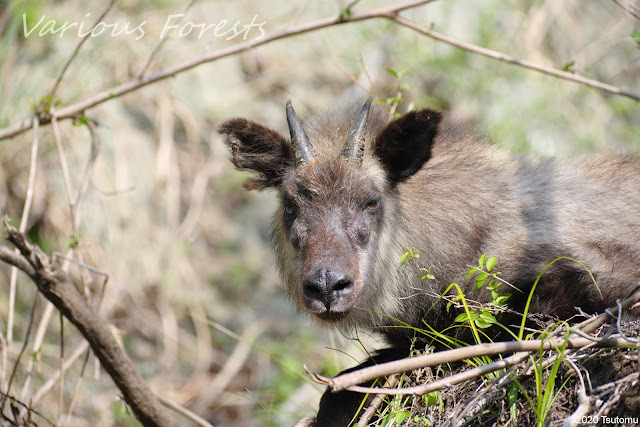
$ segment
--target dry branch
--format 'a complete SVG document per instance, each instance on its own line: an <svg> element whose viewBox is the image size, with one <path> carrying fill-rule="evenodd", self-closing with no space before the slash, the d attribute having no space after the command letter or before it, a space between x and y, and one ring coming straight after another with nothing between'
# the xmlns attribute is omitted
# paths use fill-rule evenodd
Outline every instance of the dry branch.
<svg viewBox="0 0 640 427"><path fill-rule="evenodd" d="M34 115L33 122L33 138L27 190L20 223L19 230L24 233L26 230L34 197L34 192L39 145L39 118ZM16 289L17 271L16 267L12 267L10 279L9 304L9 310L7 324L7 341L10 345L13 339L13 332L15 309Z"/></svg>
<svg viewBox="0 0 640 427"><path fill-rule="evenodd" d="M102 20L111 9L116 1L114 0L110 0L110 2L102 13L97 19L94 24L88 32L83 36L66 62L59 73L49 94L50 97L53 98L57 89L63 78L68 68L79 51L81 47L88 38L92 31Z"/></svg>
<svg viewBox="0 0 640 427"><path fill-rule="evenodd" d="M380 8L372 11L355 14L350 16L340 15L322 19L308 23L283 29L258 39L251 40L218 50L163 70L143 76L117 86L102 91L97 94L86 99L64 107L43 114L40 118L42 125L51 123L51 117L55 117L59 120L79 117L86 110L100 104L159 81L173 76L202 64L240 53L259 46L281 39L336 25L384 17L390 17L401 11L432 2L433 0L414 0L406 3ZM0 130L0 140L10 138L26 131L32 127L32 120L27 120Z"/></svg>
<svg viewBox="0 0 640 427"><path fill-rule="evenodd" d="M375 413L383 402L386 395L384 394L377 394L371 402L369 406L360 418L358 422L358 426L364 426L368 425L370 420ZM386 388L392 388L396 386L399 380L400 375L393 375L388 378L384 386Z"/></svg>
<svg viewBox="0 0 640 427"><path fill-rule="evenodd" d="M50 258L38 246L29 244L18 230L8 224L5 218L4 223L8 239L19 249L20 255L6 247L0 247L0 259L9 264L14 265L29 275L40 291L66 318L74 324L89 343L93 351L122 393L125 400L130 406L138 419L144 426L168 426L173 425L172 419L146 384L124 351L117 343L110 330L107 322L91 309L75 286Z"/></svg>
<svg viewBox="0 0 640 427"><path fill-rule="evenodd" d="M630 15L639 20L640 20L640 7L635 5L629 1L626 2L626 4L622 4L619 0L613 0L614 3L624 10Z"/></svg>
<svg viewBox="0 0 640 427"><path fill-rule="evenodd" d="M86 110L110 100L206 63L246 51L271 42L293 36L337 25L379 18L385 18L419 32L432 38L470 52L476 53L512 64L598 89L613 94L640 101L640 95L614 86L553 68L540 65L468 43L456 40L428 29L399 16L399 12L435 1L436 0L414 0L406 3L384 7L363 13L342 13L335 16L279 30L258 39L250 40L221 49L148 75L141 75L136 79L102 91L93 96L61 108L41 113L41 124L49 124L53 116L59 120L80 117ZM32 127L32 120L27 120L9 126L0 130L0 140L13 137L26 131ZM353 7L354 2L347 7Z"/></svg>
<svg viewBox="0 0 640 427"><path fill-rule="evenodd" d="M615 86L591 79L566 71L534 63L524 60L499 52L454 39L417 24L407 19L395 15L390 17L392 21L439 41L446 43L460 49L464 50L514 65L520 66L524 68L536 71L565 80L575 82L613 94L629 98L640 102L640 95L626 90L621 89Z"/></svg>
<svg viewBox="0 0 640 427"><path fill-rule="evenodd" d="M552 340L536 340L512 342L501 342L489 344L483 344L453 349L407 359L389 362L341 375L332 379L327 379L321 376L317 376L320 381L330 386L333 391L348 389L353 391L382 392L381 388L356 387L360 383L387 375L469 359L476 357L525 352L544 350L552 350L560 347L564 344L564 339L554 339ZM601 348L630 345L623 337L612 337L597 341L586 338L569 338L566 349L582 348L588 345ZM514 364L516 359L505 359L462 373L469 379L505 368ZM424 392L419 386L414 388L407 388L393 391L389 390L390 394L421 394L434 391L430 388ZM443 384L447 385L448 378L443 378ZM477 373L469 374L476 369L478 369ZM457 381L450 384L461 382Z"/></svg>
<svg viewBox="0 0 640 427"><path fill-rule="evenodd" d="M421 356L384 363L343 374L331 379L316 374L310 375L313 380L327 385L334 391L348 390L368 393L409 394L422 394L477 377L518 363L526 357L530 351L551 350L564 346L565 339L555 338L544 340L534 340L481 344L433 353ZM432 383L425 385L397 390L387 390L379 388L360 387L356 385L381 377L422 368L484 356L491 356L516 353L510 357L457 374L451 377L443 378ZM585 337L568 337L566 349L576 349L588 346L602 348L632 345L625 337L612 337L602 339ZM600 324L618 314L620 310L616 307L588 321L582 322L583 330L591 331ZM627 309L640 299L640 289L636 288L634 293L619 304L621 309Z"/></svg>

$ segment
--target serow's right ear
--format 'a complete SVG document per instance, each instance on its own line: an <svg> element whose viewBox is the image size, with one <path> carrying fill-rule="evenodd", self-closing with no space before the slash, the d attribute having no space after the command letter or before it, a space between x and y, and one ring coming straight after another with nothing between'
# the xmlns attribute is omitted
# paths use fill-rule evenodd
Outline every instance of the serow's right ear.
<svg viewBox="0 0 640 427"><path fill-rule="evenodd" d="M218 133L226 135L226 143L231 151L231 161L239 170L248 170L254 172L255 176L244 181L243 186L247 189L263 189L267 187L279 186L282 182L284 173L287 167L293 165L293 152L289 141L277 132L259 124L242 118L236 118L223 122L218 129Z"/></svg>

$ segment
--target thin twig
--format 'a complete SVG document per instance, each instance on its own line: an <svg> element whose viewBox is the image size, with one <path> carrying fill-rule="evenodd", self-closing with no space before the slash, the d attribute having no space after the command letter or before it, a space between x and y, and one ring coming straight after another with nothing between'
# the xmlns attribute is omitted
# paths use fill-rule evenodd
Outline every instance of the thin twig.
<svg viewBox="0 0 640 427"><path fill-rule="evenodd" d="M64 259L70 263L75 263L84 269L100 275L104 278L95 308L95 312L99 312L109 278L108 274L89 265L78 261L72 258L67 257L63 254L55 252L51 255L53 259L60 258ZM69 425L69 424L77 398L79 394L80 387L83 381L90 353L86 348L85 354L78 379L75 386L73 395L72 395L65 423L60 425ZM60 371L60 378L62 378L64 371L64 369ZM95 132L95 129L92 129L92 136ZM90 157L90 163L92 162Z"/></svg>
<svg viewBox="0 0 640 427"><path fill-rule="evenodd" d="M367 426L369 423L369 421L383 402L384 398L387 394L377 394L371 402L369 406L363 414L358 421L358 426ZM385 383L384 388L392 388L396 386L398 382L400 375L396 374L389 377Z"/></svg>
<svg viewBox="0 0 640 427"><path fill-rule="evenodd" d="M124 351L118 344L105 319L98 313L91 309L76 287L51 259L37 246L28 243L23 235L10 225L5 218L4 224L8 240L21 250L21 255L29 266L25 271L36 285L38 289L81 333L91 346L93 351L122 393L125 400L129 405L140 422L146 426L173 426L173 421L144 381ZM9 262L17 257L14 252L5 247L0 247L0 259Z"/></svg>
<svg viewBox="0 0 640 427"><path fill-rule="evenodd" d="M67 190L67 197L71 212L72 220L72 235L77 235L77 230L80 220L80 214L79 207L88 188L90 178L100 147L99 135L94 121L88 119L87 124L91 134L91 150L80 186L74 203L70 194L70 180L67 166L62 147L57 121L53 120L54 137L56 141L56 146L59 147L58 151L63 177L66 176L65 183ZM53 304L48 301L40 320L33 344L33 352L38 355L50 320L54 310ZM84 264L79 263L68 256L74 251L70 248L66 255L58 254L54 256L65 260L62 266L62 271L67 274L71 262L77 263L85 269L92 271L99 274L106 275L98 270ZM20 398L25 399L29 388L32 372L34 368L34 359L29 359L24 382ZM103 292L109 277L107 277L103 285Z"/></svg>
<svg viewBox="0 0 640 427"><path fill-rule="evenodd" d="M578 402L578 406L571 416L562 424L562 427L572 427L581 424L582 417L586 416L592 411L593 407L591 399L586 393L585 383L579 368L570 358L565 359L565 360L577 374L581 385L577 387L576 393Z"/></svg>
<svg viewBox="0 0 640 427"><path fill-rule="evenodd" d="M84 356L81 368L71 399L67 413L66 422L60 425L69 425L73 410L75 406L76 400L79 394L80 388L84 379L87 364L88 364L90 353L87 348L84 354ZM64 374L64 370L60 370L60 378L62 379Z"/></svg>
<svg viewBox="0 0 640 427"><path fill-rule="evenodd" d="M380 8L372 11L354 14L344 20L339 16L334 16L317 20L312 22L282 29L258 39L250 40L227 47L142 77L102 91L95 95L51 112L59 120L74 118L86 110L100 104L159 81L170 77L203 64L246 51L251 49L274 41L336 25L367 20L384 17L390 17L401 11L429 3L436 0L415 0L404 3ZM17 123L0 130L0 140L12 137L26 131L32 127L31 120ZM42 119L42 124L49 123Z"/></svg>
<svg viewBox="0 0 640 427"><path fill-rule="evenodd" d="M79 206L87 191L89 186L91 174L96 160L99 154L101 146L101 143L96 124L93 120L89 119L86 123L91 135L91 149L89 157L86 164L83 176L74 204L77 211ZM79 213L76 211L76 217L79 217ZM77 233L76 229L73 233Z"/></svg>
<svg viewBox="0 0 640 427"><path fill-rule="evenodd" d="M0 335L0 361L1 365L0 370L0 390L5 389L6 384L5 380L6 374L6 370L8 358L7 356L8 352L8 348L7 341L1 333Z"/></svg>
<svg viewBox="0 0 640 427"><path fill-rule="evenodd" d="M112 7L116 0L110 0L108 5L100 16L92 26L90 31L85 34L78 43L72 53L58 75L54 84L49 94L50 97L53 98L57 89L63 78L68 68L80 49L81 47L91 34L91 32L103 19Z"/></svg>
<svg viewBox="0 0 640 427"><path fill-rule="evenodd" d="M520 66L524 68L536 71L562 79L578 83L604 91L608 93L625 97L632 99L636 101L640 101L640 95L599 81L583 77L576 74L522 60L500 52L474 45L466 42L460 41L427 28L405 18L401 17L396 14L387 16L390 20L434 39L464 50L502 61L510 64Z"/></svg>
<svg viewBox="0 0 640 427"><path fill-rule="evenodd" d="M250 353L251 348L256 338L264 331L265 325L264 321L257 321L250 325L241 336L236 346L221 370L206 388L200 395L192 407L195 412L202 413L206 410L208 406L215 402L218 397L227 387L244 365Z"/></svg>
<svg viewBox="0 0 640 427"><path fill-rule="evenodd" d="M360 392L364 387L357 389L351 385L359 384L377 378L401 372L411 371L416 369L469 359L482 356L493 356L501 354L506 354L542 350L552 350L564 344L564 339L554 339L550 340L534 340L511 342L502 342L487 344L481 344L453 349L407 359L403 359L376 365L340 375L332 379L317 376L327 384L335 391L347 389ZM592 343L596 347L628 346L629 344L622 338L609 338L596 342L592 340L583 338L569 338L566 348L581 348ZM495 364L495 368L487 372L492 372L503 367ZM380 392L380 388L367 389L371 392ZM391 394L413 394L414 390L409 393L400 392Z"/></svg>
<svg viewBox="0 0 640 427"><path fill-rule="evenodd" d="M67 200L69 207L72 226L72 236L76 227L74 203L72 195L71 182L69 171L65 156L58 124L58 117L54 114L52 114L51 123L57 152L66 192Z"/></svg>
<svg viewBox="0 0 640 427"><path fill-rule="evenodd" d="M51 390L59 379L61 375L61 371L59 370L50 376L49 380L38 389L33 395L30 399L31 404L34 405L42 399L42 397ZM76 349L67 359L64 364L62 368L62 372L64 372L71 368L77 359L84 353L89 349L89 345L87 341L83 341Z"/></svg>
<svg viewBox="0 0 640 427"><path fill-rule="evenodd" d="M640 14L639 14L632 9L638 7L632 4L632 3L628 1L627 3L629 7L628 7L624 5L618 0L612 0L613 2L632 16L637 19L640 20Z"/></svg>
<svg viewBox="0 0 640 427"><path fill-rule="evenodd" d="M33 119L33 140L32 144L30 166L29 170L27 190L20 223L19 230L24 233L28 222L31 208L33 203L33 199L37 166L37 162L39 142L39 119L36 114ZM7 323L7 343L11 344L13 337L13 330L16 292L17 270L16 266L11 268L9 299L9 309ZM17 248L16 253L18 252Z"/></svg>
<svg viewBox="0 0 640 427"><path fill-rule="evenodd" d="M431 382L417 386L398 389L389 389L373 387L353 386L346 387L347 390L363 393L382 393L390 395L422 395L464 382L471 380L490 373L510 367L521 362L529 356L529 353L524 352L520 352L511 356L486 365L482 365L447 377L443 377Z"/></svg>
<svg viewBox="0 0 640 427"><path fill-rule="evenodd" d="M159 396L158 398L162 404L180 414L187 418L196 424L203 427L213 427L213 425L203 418L181 405L171 400Z"/></svg>
<svg viewBox="0 0 640 427"><path fill-rule="evenodd" d="M35 370L36 361L40 361L40 352L44 339L48 325L55 308L51 302L47 301L39 322L34 339L32 347L32 354L36 355L36 357L29 358L26 370L21 393L19 398L26 400L34 368ZM22 267L18 266L21 270L26 271Z"/></svg>
<svg viewBox="0 0 640 427"><path fill-rule="evenodd" d="M151 64L157 53L160 49L166 42L169 38L162 38L160 42L156 46L149 56L146 62L138 75L138 79L143 78L147 70ZM197 0L191 0L189 4L185 8L182 13L182 15L186 15L189 10ZM178 20L177 25L181 24L182 20L183 20L184 16L183 16Z"/></svg>
<svg viewBox="0 0 640 427"><path fill-rule="evenodd" d="M22 357L28 345L29 340L35 316L35 314L38 304L40 293L35 293L28 324L27 329L25 333L25 337L20 351L9 379L6 392L3 396L0 405L0 412L4 414L4 409L7 397L11 390L11 386L19 365Z"/></svg>
<svg viewBox="0 0 640 427"><path fill-rule="evenodd" d="M55 426L55 423L48 418L43 414L37 410L33 409L33 401L27 404L16 398L12 396L6 394L2 394L4 398L7 398L21 406L22 406L25 411L29 413L32 413L43 419L45 421L51 426ZM37 424L32 424L35 425Z"/></svg>
<svg viewBox="0 0 640 427"><path fill-rule="evenodd" d="M554 339L518 341L481 344L442 351L412 358L383 363L343 374L331 379L316 375L311 378L321 383L330 385L333 391L339 391L356 384L397 373L478 357L541 350L551 350L564 345L565 338L556 338ZM593 318L574 326L570 330L581 327L584 332L591 332L612 316L619 316L619 311L628 309L640 299L640 286L636 286L629 296L614 308ZM619 337L615 338L611 337L603 339L593 338L582 338L568 337L566 349L579 348L589 345L597 347L629 346L629 342Z"/></svg>
<svg viewBox="0 0 640 427"><path fill-rule="evenodd" d="M60 356L59 361L60 379L58 385L58 414L57 418L59 426L61 424L63 411L64 399L64 372L63 368L64 364L64 318L61 312L59 312L60 338Z"/></svg>

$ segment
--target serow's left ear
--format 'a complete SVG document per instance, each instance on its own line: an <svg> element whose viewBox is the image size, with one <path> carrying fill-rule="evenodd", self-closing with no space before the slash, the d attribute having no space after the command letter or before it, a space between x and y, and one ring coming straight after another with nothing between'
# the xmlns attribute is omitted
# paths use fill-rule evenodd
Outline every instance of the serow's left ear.
<svg viewBox="0 0 640 427"><path fill-rule="evenodd" d="M430 109L424 109L410 112L401 117L390 122L378 135L373 145L373 150L387 172L389 179L393 184L403 181L418 171L431 156L431 148L438 131L439 124L442 118L441 113Z"/></svg>
<svg viewBox="0 0 640 427"><path fill-rule="evenodd" d="M236 118L223 122L218 129L219 134L226 135L225 142L230 149L232 163L239 169L254 172L254 176L245 180L244 187L249 190L259 190L269 187L278 187L282 182L285 169L293 165L293 153L290 143L285 138L275 131L255 122L242 118Z"/></svg>

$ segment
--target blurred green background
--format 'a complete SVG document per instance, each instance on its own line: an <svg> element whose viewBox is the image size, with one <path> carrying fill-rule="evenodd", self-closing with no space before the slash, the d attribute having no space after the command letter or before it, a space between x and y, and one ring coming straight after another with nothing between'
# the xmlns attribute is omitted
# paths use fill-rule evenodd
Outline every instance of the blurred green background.
<svg viewBox="0 0 640 427"><path fill-rule="evenodd" d="M244 192L241 185L244 175L232 169L216 127L222 120L240 115L287 133L283 104L290 98L304 119L345 99L373 93L378 100L398 101L398 113L414 107L436 107L512 152L565 157L600 151L640 152L638 102L459 50L382 19L345 24L280 40L190 70L85 111L98 124L102 147L82 206L75 255L110 276L101 312L112 322L133 360L156 392L196 411L214 424L233 426L289 425L314 411L322 389L305 378L303 366L329 375L354 364L365 352L336 333L318 329L294 310L281 294L269 242L270 217L277 204L273 192ZM640 93L640 22L612 1L548 0L441 0L403 12L402 16L454 38ZM137 77L155 50L148 74L245 41L242 34L228 41L209 31L199 38L196 30L182 38L175 29L160 44L163 28L173 14L186 13L180 24L260 23L267 34L294 25L339 15L347 1L238 1L118 0L102 22L145 30L114 36L109 31L88 39L76 56L55 95L63 107ZM62 36L42 31L48 21L83 23L87 30L106 7L105 2L0 0L0 129L30 117L80 40L75 26ZM28 222L29 237L48 251L65 251L71 239L69 208L50 125L41 127L34 205ZM137 425L124 408L109 377L88 370L67 425ZM18 223L26 195L32 135L28 132L0 142L0 210ZM44 348L18 363L16 393L20 392L28 358L38 362L26 400L59 368L60 327L56 318L47 325ZM68 120L59 124L74 191L79 187L90 150L89 130ZM34 297L34 285L19 275L14 341L4 347L2 391L21 347ZM79 361L64 378L64 415L68 411L81 366ZM2 266L0 320L6 337L9 269ZM55 389L34 407L54 420L58 417L58 395ZM373 0L357 2L352 13L376 9L394 3ZM72 349L80 340L74 328L65 326L65 348ZM257 25L246 33L249 40L261 35ZM91 292L98 292L98 276L91 277ZM71 273L80 281L81 269L72 266ZM41 318L44 304L40 304L35 321Z"/></svg>

